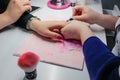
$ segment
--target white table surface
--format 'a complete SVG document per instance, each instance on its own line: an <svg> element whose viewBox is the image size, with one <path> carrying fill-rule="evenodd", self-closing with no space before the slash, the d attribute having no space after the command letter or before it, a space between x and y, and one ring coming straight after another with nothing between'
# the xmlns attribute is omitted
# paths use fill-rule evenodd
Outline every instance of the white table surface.
<svg viewBox="0 0 120 80"><path fill-rule="evenodd" d="M0 31L0 80L23 80L24 75L25 75L23 70L18 67L17 63L18 57L13 56L13 55L27 36L31 34L19 28L11 26L9 26L6 30L2 31ZM37 79L35 80L89 80L89 77L87 69L85 64L84 62L84 66L83 71L72 69L55 65L40 62L37 67L37 74L38 72ZM54 10L47 7L47 0L32 0L32 5L36 5L41 7L41 9L33 14L41 18L42 20L53 16L60 17L64 19L67 19L72 16L71 15L72 11L70 6L69 8L62 10ZM97 36L105 43L106 43L106 40L105 33L104 29L98 26L99 25L94 25L93 28L94 31ZM86 5L92 8L97 11L97 12L102 13L102 9L101 5L97 3L97 4Z"/></svg>

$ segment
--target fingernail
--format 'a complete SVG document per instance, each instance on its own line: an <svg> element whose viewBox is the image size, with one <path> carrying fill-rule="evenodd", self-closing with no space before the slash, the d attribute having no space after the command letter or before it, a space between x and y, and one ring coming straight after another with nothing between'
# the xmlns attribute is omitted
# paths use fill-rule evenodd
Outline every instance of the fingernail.
<svg viewBox="0 0 120 80"><path fill-rule="evenodd" d="M57 39L63 40L63 37L62 36L58 36Z"/></svg>

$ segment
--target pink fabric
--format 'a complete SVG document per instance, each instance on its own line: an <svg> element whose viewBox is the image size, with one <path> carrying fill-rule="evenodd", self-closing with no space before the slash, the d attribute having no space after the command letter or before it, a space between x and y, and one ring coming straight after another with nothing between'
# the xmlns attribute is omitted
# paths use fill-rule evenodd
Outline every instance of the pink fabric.
<svg viewBox="0 0 120 80"><path fill-rule="evenodd" d="M82 48L80 44L80 42L71 40L71 41L55 42L52 40L47 39L42 37L35 34L30 34L30 36L28 36L28 37L23 43L17 51L18 52L14 55L21 55L22 53L29 52L27 51L33 52L39 55L41 59L41 61L51 63L60 65L72 68L79 69L81 69L79 70L83 69L84 57L82 52Z"/></svg>

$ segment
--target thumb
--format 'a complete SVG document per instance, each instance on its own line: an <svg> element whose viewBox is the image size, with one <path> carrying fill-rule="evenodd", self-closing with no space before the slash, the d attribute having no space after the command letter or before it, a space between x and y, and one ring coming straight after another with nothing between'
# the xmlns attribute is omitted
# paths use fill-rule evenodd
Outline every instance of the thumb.
<svg viewBox="0 0 120 80"><path fill-rule="evenodd" d="M45 36L50 38L54 40L58 40L57 41L63 40L63 37L60 33L48 30L46 35Z"/></svg>
<svg viewBox="0 0 120 80"><path fill-rule="evenodd" d="M83 16L73 16L74 21L75 20L84 21L84 20Z"/></svg>

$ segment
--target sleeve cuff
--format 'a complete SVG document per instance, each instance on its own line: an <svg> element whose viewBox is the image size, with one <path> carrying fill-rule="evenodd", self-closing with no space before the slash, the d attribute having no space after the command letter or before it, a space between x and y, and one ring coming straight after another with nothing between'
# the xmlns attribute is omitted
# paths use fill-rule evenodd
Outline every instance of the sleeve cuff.
<svg viewBox="0 0 120 80"><path fill-rule="evenodd" d="M15 24L16 25L20 27L22 27L26 29L27 24L30 18L33 17L34 17L34 16L27 12L25 12Z"/></svg>
<svg viewBox="0 0 120 80"><path fill-rule="evenodd" d="M115 29L120 23L120 18L119 18L116 23L115 25Z"/></svg>

